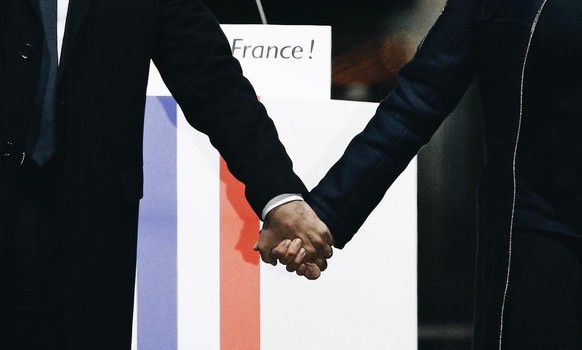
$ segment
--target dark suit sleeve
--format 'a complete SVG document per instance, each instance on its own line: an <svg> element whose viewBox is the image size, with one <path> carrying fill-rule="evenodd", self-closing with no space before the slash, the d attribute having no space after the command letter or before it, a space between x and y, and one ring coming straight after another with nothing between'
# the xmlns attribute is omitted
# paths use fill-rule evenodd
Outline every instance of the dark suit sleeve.
<svg viewBox="0 0 582 350"><path fill-rule="evenodd" d="M319 216L329 227L336 240L336 247L342 248L353 236L382 198L389 187L423 145L427 143L440 124L457 104L474 76L476 67L477 26L473 0L450 0L446 7L410 62L401 69L398 78L398 87L381 102L377 111L364 130L352 140L342 157L330 170L310 194L309 201Z"/></svg>
<svg viewBox="0 0 582 350"><path fill-rule="evenodd" d="M161 0L159 28L153 59L163 79L184 112L189 123L198 130L206 134L225 160L231 172L246 185L246 197L258 216L268 201L277 195L284 193L306 193L306 188L293 171L292 163L279 139L274 125L247 79L243 77L239 63L232 55L229 44L213 15L199 0Z"/></svg>

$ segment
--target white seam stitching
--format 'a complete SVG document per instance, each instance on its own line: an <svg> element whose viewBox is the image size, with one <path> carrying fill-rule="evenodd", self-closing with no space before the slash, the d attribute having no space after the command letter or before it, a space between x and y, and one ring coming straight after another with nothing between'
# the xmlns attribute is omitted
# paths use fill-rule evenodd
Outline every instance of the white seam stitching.
<svg viewBox="0 0 582 350"><path fill-rule="evenodd" d="M504 292L501 309L500 327L499 336L499 350L502 350L502 344L505 308L507 297L511 269L512 249L513 228L516 200L516 165L517 153L520 136L523 113L523 100L524 90L525 70L532 41L539 18L548 0L544 0L537 12L531 27L529 39L525 54L521 75L520 98L520 106L518 126L515 145L513 154L512 169L513 191L512 206L512 210L510 222L509 237L508 262L505 287Z"/></svg>

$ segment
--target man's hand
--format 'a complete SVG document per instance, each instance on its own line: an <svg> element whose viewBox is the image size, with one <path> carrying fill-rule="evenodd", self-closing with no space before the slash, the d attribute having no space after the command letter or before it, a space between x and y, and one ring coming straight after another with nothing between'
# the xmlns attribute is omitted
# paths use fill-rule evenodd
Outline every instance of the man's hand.
<svg viewBox="0 0 582 350"><path fill-rule="evenodd" d="M298 274L304 274L307 278L314 279L319 277L320 271L326 270L327 264L326 258L330 257L332 253L333 238L327 227L317 216L305 201L292 201L275 208L267 214L259 239L254 249L260 251L262 260L273 265L277 265L277 259L287 266L287 270L291 272L297 270ZM273 255L274 251L279 254ZM278 246L277 251L273 249Z"/></svg>
<svg viewBox="0 0 582 350"><path fill-rule="evenodd" d="M301 247L302 241L298 238L294 240L286 240L281 243L271 251L271 257L277 260L281 260L286 266L287 271L291 272L296 271L297 275L304 276L309 279L316 279L320 276L322 269L314 263L306 262L303 261L305 254L305 249ZM327 259L331 258L332 254L331 252L327 255ZM327 261L325 260L325 265L323 269L324 271L327 266Z"/></svg>

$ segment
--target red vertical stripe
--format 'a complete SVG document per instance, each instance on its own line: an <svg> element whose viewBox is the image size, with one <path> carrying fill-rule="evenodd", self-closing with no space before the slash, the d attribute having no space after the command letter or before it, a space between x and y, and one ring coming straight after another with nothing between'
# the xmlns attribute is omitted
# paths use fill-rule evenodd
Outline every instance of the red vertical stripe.
<svg viewBox="0 0 582 350"><path fill-rule="evenodd" d="M221 236L220 259L220 277L221 289L220 293L221 319L221 350L260 350L260 289L259 256L252 248L258 236L259 221L244 197L244 185L234 178L227 168L225 163L221 158L220 171L220 232Z"/></svg>

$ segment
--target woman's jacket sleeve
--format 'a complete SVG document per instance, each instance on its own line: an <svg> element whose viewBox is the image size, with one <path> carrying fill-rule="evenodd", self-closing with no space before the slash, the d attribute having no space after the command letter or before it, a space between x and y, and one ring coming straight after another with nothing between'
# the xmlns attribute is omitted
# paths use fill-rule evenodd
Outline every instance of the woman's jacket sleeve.
<svg viewBox="0 0 582 350"><path fill-rule="evenodd" d="M342 248L353 236L382 198L389 187L423 145L427 143L444 119L455 107L475 75L477 55L478 27L475 17L475 0L450 0L410 62L401 69L398 76L398 85L380 104L375 114L365 129L352 140L342 156L310 194L309 201L319 216L329 227L336 240L336 247Z"/></svg>

